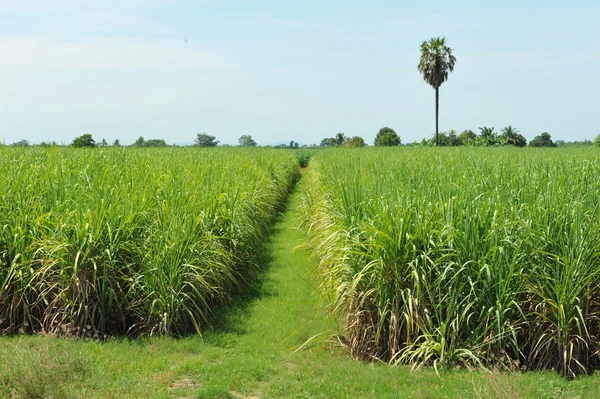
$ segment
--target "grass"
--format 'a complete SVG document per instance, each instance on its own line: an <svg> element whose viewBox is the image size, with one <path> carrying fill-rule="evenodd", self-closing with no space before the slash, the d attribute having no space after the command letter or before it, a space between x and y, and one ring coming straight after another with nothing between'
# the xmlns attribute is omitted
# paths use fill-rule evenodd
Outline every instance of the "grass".
<svg viewBox="0 0 600 399"><path fill-rule="evenodd" d="M569 382L553 372L523 373L491 373L462 370L446 370L439 376L431 369L412 371L406 366L392 367L378 362L370 363L353 360L337 345L317 340L296 352L308 339L326 331L337 332L338 326L321 304L315 292L317 283L314 279L317 263L306 250L290 251L305 242L304 233L298 229L297 210L309 179L303 178L298 189L291 197L289 204L272 229L261 260L262 275L246 291L246 295L235 298L232 306L222 310L214 320L214 329L205 329L203 339L193 336L180 339L153 337L138 339L112 339L105 342L32 336L0 337L0 397L15 398L346 398L548 398L567 399L600 397L598 377L583 377Z"/></svg>

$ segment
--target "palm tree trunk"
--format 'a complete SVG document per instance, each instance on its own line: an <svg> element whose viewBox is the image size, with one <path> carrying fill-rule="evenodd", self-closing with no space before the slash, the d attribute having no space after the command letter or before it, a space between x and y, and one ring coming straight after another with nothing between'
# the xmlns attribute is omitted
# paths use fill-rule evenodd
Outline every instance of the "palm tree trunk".
<svg viewBox="0 0 600 399"><path fill-rule="evenodd" d="M439 110L439 87L437 87L435 88L436 96L436 146L438 146L438 128Z"/></svg>

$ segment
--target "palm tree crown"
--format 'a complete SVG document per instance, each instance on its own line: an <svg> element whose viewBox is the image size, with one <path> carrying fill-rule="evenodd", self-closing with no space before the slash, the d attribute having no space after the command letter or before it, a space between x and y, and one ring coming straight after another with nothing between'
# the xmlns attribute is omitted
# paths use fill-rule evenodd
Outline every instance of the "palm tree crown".
<svg viewBox="0 0 600 399"><path fill-rule="evenodd" d="M515 138L519 132L516 128L512 127L512 125L508 125L507 127L503 128L501 132L502 132L503 135L509 142Z"/></svg>
<svg viewBox="0 0 600 399"><path fill-rule="evenodd" d="M446 45L445 38L436 37L427 41L423 41L421 45L421 54L420 61L418 65L418 70L422 73L424 80L434 88L437 89L448 79L449 72L453 72L456 61L456 57L452 53L452 49Z"/></svg>
<svg viewBox="0 0 600 399"><path fill-rule="evenodd" d="M348 139L345 135L345 134L340 132L339 134L338 132L334 138L334 142L335 141L337 146L340 146L344 144Z"/></svg>
<svg viewBox="0 0 600 399"><path fill-rule="evenodd" d="M519 147L524 147L527 142L524 136L522 136L516 128L512 127L512 125L509 125L502 130L502 135L506 140L507 144L512 145Z"/></svg>

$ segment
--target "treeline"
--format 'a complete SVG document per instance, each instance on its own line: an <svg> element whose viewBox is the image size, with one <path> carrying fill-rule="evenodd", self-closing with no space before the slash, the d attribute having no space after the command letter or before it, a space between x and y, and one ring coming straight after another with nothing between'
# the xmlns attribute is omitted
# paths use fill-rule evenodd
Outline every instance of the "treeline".
<svg viewBox="0 0 600 399"><path fill-rule="evenodd" d="M479 128L479 135L469 129L459 134L454 130L446 132L440 132L438 136L438 146L480 146L484 147L507 146L524 147L528 145L527 139L513 126L508 125L499 132L495 131L495 127L490 127L484 126ZM550 133L544 132L533 139L528 146L537 147L554 147L558 145L553 142ZM436 137L429 140L424 139L419 143L415 142L413 145L433 146L436 145Z"/></svg>
<svg viewBox="0 0 600 399"><path fill-rule="evenodd" d="M420 141L403 144L400 136L391 127L384 127L379 130L373 142L373 146L469 146L492 147L505 146L526 147L589 146L593 145L600 146L600 133L594 140L572 141L553 141L551 135L547 132L542 133L529 142L515 127L508 125L499 132L495 131L494 127L481 126L478 134L469 129L465 130L459 134L453 129L446 132L440 132L437 137L437 145L435 136L429 139L424 138ZM293 140L289 144L267 145L261 147L285 148L294 149L310 147L335 147L352 148L369 146L361 136L348 137L341 131L334 136L323 138L319 144L301 144ZM53 141L33 144L26 140L22 140L8 145L14 147L23 147L36 146L40 147L67 146L84 148L89 147L123 147L117 138L111 145L104 139L97 143L91 134L84 134L75 138L69 145L59 144ZM164 139L154 139L146 140L142 135L128 147L145 148L155 148L175 146L167 144ZM215 137L205 133L198 133L192 145L200 147L217 147L220 142ZM245 147L258 147L257 142L249 135L242 135L238 140L238 146ZM224 143L223 147L232 147Z"/></svg>
<svg viewBox="0 0 600 399"><path fill-rule="evenodd" d="M492 127L480 127L478 134L469 129L464 131L459 134L454 130L439 133L437 137L437 145L435 136L430 139L424 138L420 141L404 144L410 146L479 146L484 147L507 146L524 147L528 145L532 147L543 147L600 145L600 133L594 141L590 140L567 142L561 140L554 142L548 132L543 132L528 143L527 139L514 127L510 125L498 132ZM362 137L356 136L349 138L343 133L338 133L335 137L322 139L320 147L362 147L367 145ZM375 137L373 144L377 146L398 146L403 144L399 135L390 127L382 127Z"/></svg>
<svg viewBox="0 0 600 399"><path fill-rule="evenodd" d="M32 146L39 147L65 147L67 146L84 148L87 147L123 147L119 139L114 140L112 144L109 144L104 138L100 142L96 142L91 134L83 134L83 135L76 137L69 145L59 144L54 141L50 142L43 142L36 144L31 143L27 140L23 140L10 144L11 147L28 147ZM141 135L130 147L168 147L169 145L162 139L156 139L146 140Z"/></svg>
<svg viewBox="0 0 600 399"><path fill-rule="evenodd" d="M596 145L600 146L600 134L596 137L595 141L588 140L567 142L562 140L557 141L553 141L551 135L547 132L543 132L528 143L526 138L515 128L510 125L501 130L500 132L496 132L493 127L479 127L480 133L476 134L471 130L466 130L459 134L454 130L439 133L438 140L438 146L480 146L484 147L507 146L523 147L527 146L534 147L582 146L591 145ZM428 139L424 139L420 142L414 142L410 145L435 146L435 138Z"/></svg>

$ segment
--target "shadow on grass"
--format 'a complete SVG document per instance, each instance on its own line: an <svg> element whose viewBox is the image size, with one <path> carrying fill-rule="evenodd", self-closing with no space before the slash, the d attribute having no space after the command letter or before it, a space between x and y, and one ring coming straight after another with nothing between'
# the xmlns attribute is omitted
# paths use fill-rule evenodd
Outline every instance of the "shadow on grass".
<svg viewBox="0 0 600 399"><path fill-rule="evenodd" d="M249 316L249 309L255 301L275 295L275 288L268 283L268 277L274 258L273 254L274 250L272 238L286 228L282 224L284 216L288 209L290 196L297 190L298 184L302 176L299 172L295 177L286 196L277 209L275 218L266 233L260 253L255 261L259 266L257 274L251 278L244 281L238 290L230 294L230 301L214 309L209 325L204 326L204 337L206 342L219 344L221 334L226 333L238 335L248 334L245 321Z"/></svg>

